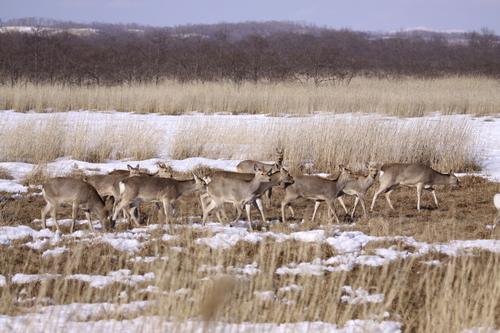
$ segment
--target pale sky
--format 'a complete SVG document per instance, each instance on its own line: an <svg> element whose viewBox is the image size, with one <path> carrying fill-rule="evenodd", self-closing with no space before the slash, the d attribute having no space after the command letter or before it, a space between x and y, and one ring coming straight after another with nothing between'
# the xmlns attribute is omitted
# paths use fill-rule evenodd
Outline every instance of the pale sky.
<svg viewBox="0 0 500 333"><path fill-rule="evenodd" d="M387 32L420 27L438 31L460 30L469 31L478 31L485 26L500 35L500 0L350 0L250 0L246 1L236 0L0 0L0 17L3 21L26 17L48 18L79 23L134 23L158 27L205 23L210 24L224 22L234 23L248 21L289 20L337 29L348 28L355 30Z"/></svg>

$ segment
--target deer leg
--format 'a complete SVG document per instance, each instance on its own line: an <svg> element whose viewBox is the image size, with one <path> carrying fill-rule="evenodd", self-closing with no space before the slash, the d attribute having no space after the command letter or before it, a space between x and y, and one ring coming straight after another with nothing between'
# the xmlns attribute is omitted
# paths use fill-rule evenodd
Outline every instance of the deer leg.
<svg viewBox="0 0 500 333"><path fill-rule="evenodd" d="M328 200L326 201L330 209L333 214L333 216L334 216L337 223L340 224L340 222L335 211L334 206L334 200Z"/></svg>
<svg viewBox="0 0 500 333"><path fill-rule="evenodd" d="M266 208L268 208L268 210L271 206L271 199L272 191L272 187L270 188L265 192L266 202Z"/></svg>
<svg viewBox="0 0 500 333"><path fill-rule="evenodd" d="M254 205L261 215L263 223L267 221L265 217L262 201L262 199L261 197L257 197L252 203Z"/></svg>
<svg viewBox="0 0 500 333"><path fill-rule="evenodd" d="M385 189L388 189L383 186L381 186L376 192L373 197L372 202L370 209L370 212L373 212L373 210L375 203L376 199L378 196L380 194L385 191L387 190Z"/></svg>
<svg viewBox="0 0 500 333"><path fill-rule="evenodd" d="M72 223L70 229L70 233L73 233L74 228L76 219L77 217L78 205L75 203L73 203L72 210Z"/></svg>
<svg viewBox="0 0 500 333"><path fill-rule="evenodd" d="M46 227L46 217L47 213L48 213L52 210L52 206L54 206L49 202L47 202L47 204L45 208L41 211L42 227L42 229L45 229ZM54 219L53 215L52 216Z"/></svg>
<svg viewBox="0 0 500 333"><path fill-rule="evenodd" d="M240 217L243 209L243 205L245 204L241 203L240 203L235 205L237 208L237 216L235 220L231 223L230 224L231 227L232 225L236 224Z"/></svg>
<svg viewBox="0 0 500 333"><path fill-rule="evenodd" d="M290 204L291 201L295 200L298 196L293 196L295 197L285 197L285 198L281 203L282 218L282 222L286 222L285 211L285 207ZM292 217L294 217L294 212L290 205L289 208L291 211Z"/></svg>
<svg viewBox="0 0 500 333"><path fill-rule="evenodd" d="M348 211L345 204L343 200L343 196L344 195L340 196L337 198L343 208L344 208L346 215L348 214Z"/></svg>
<svg viewBox="0 0 500 333"><path fill-rule="evenodd" d="M94 231L94 228L92 224L91 218L91 214L89 210L84 210L85 214L89 224L89 229L92 231ZM104 225L103 228L104 230Z"/></svg>
<svg viewBox="0 0 500 333"><path fill-rule="evenodd" d="M353 218L357 203L360 202L364 213L364 216L368 215L367 214L365 202L364 196L360 197L356 196L354 208L352 213L351 218Z"/></svg>
<svg viewBox="0 0 500 333"><path fill-rule="evenodd" d="M54 223L58 231L62 233L62 232L59 225L57 221L57 213L58 205L53 205L52 208L51 215Z"/></svg>
<svg viewBox="0 0 500 333"><path fill-rule="evenodd" d="M247 215L247 219L249 224L249 227L250 231L253 231L252 226L252 222L250 214L251 212L250 213L251 207L251 203L246 203L245 206L246 211Z"/></svg>
<svg viewBox="0 0 500 333"><path fill-rule="evenodd" d="M315 201L315 204L313 214L311 221L314 221L316 214L321 202L319 201Z"/></svg>
<svg viewBox="0 0 500 333"><path fill-rule="evenodd" d="M438 207L439 209L437 197L435 191L436 190L432 187L428 187L430 188L424 188L427 190L431 192L434 198L435 204L437 209Z"/></svg>
<svg viewBox="0 0 500 333"><path fill-rule="evenodd" d="M210 199L210 201L208 204L204 205L203 212L202 222L202 226L204 226L206 221L208 217L209 212L213 210L216 206L216 202L212 199ZM220 221L222 225L222 221L220 219Z"/></svg>
<svg viewBox="0 0 500 333"><path fill-rule="evenodd" d="M393 209L394 211L394 208L390 199L390 196L391 194L394 190L397 185L393 186L392 186L387 189L385 193L385 196L389 205L392 211Z"/></svg>
<svg viewBox="0 0 500 333"><path fill-rule="evenodd" d="M131 202L128 206L128 210L129 220L130 222L130 219L134 222L137 227L140 227L140 221L139 206L143 199L137 198Z"/></svg>
<svg viewBox="0 0 500 333"><path fill-rule="evenodd" d="M416 187L417 189L417 210L420 211L421 203L421 197L423 185L423 183L418 183Z"/></svg>
<svg viewBox="0 0 500 333"><path fill-rule="evenodd" d="M500 211L499 214L495 217L493 225L493 229L495 229L497 225L500 221Z"/></svg>

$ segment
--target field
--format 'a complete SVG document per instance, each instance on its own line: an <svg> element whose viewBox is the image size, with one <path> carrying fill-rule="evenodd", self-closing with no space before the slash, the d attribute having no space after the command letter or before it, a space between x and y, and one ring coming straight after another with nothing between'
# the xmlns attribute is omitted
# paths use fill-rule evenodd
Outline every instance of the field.
<svg viewBox="0 0 500 333"><path fill-rule="evenodd" d="M424 117L353 112L342 114L321 113L279 116L192 113L178 116L116 112L0 112L0 196L0 315L0 330L8 332L158 332L169 331L286 332L290 331L333 332L494 332L500 326L500 231L490 228L496 213L491 197L499 191L500 144L496 138L500 125L497 113L476 117L472 112L450 115L438 114L439 107L422 112ZM333 224L323 203L316 221L311 221L313 201L298 199L292 202L296 216L287 223L280 222L283 186L275 187L266 222L259 221L257 211L252 210L254 233L248 231L246 218L239 221L237 227L221 226L214 215L202 227L200 202L196 194L181 197L176 204L176 218L171 225L162 224L163 216L152 203L141 205L141 228L135 228L123 218L114 233L101 231L99 221L94 221L97 232L90 232L81 212L75 233L69 235L70 207L64 206L58 211L64 234L58 234L49 219L47 229L41 229L40 212L45 205L39 185L49 177L69 174L75 177L125 168L128 163L153 173L159 160L171 165L175 178L190 179L193 173L202 176L219 169L234 170L237 163L246 157L272 162L275 148L285 147L285 165L293 174L312 173L331 177L342 163L361 173L366 161L424 163L444 173L451 169L459 175L460 189L436 185L440 207L435 209L431 195L424 190L421 212L417 212L415 188L397 188L391 197L396 209L391 212L383 196L378 198L373 213L365 217L359 207L352 220L337 203L336 209L342 224ZM368 206L378 185L377 180L366 196ZM347 197L345 202L350 209L355 198ZM358 111L370 109L364 101ZM228 204L225 209L230 217L233 209Z"/></svg>

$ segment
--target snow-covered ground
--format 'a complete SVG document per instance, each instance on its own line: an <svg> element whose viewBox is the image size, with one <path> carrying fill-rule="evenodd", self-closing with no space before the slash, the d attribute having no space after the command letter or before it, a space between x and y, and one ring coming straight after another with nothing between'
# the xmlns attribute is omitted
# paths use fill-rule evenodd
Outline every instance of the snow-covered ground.
<svg viewBox="0 0 500 333"><path fill-rule="evenodd" d="M417 249L414 253L390 249L380 249L368 256L362 249L370 242L381 238L368 236L359 231L341 231L334 226L331 233L323 229L295 232L287 234L269 232L249 233L245 227L230 228L211 222L204 227L192 222L189 227L210 229L214 236L195 240L197 244L205 244L215 249L227 249L241 240L254 243L260 242L266 237L272 237L278 242L293 239L303 242L328 243L339 254L327 260L316 259L311 262L291 263L278 268L275 273L310 276L323 274L328 271L350 270L357 265L382 265L398 258L419 257L431 251L444 253L450 256L462 255L478 248L500 254L500 240L478 240L454 241L447 244L430 244L416 242L413 238L400 236L395 238ZM138 312L146 306L147 302L136 302L120 305L106 303L92 304L51 305L48 299L49 305L43 306L24 316L0 316L0 332L13 332L154 332L174 330L196 332L202 332L205 328L201 323L195 320L180 324L168 322L162 317L138 317L132 320L117 321L107 320L82 322L73 320L73 315L77 310L80 318L86 318L102 311ZM117 233L92 232L79 230L67 236L52 231L52 222L50 218L47 222L49 229L32 228L28 225L0 227L0 246L8 246L15 240L30 236L32 240L24 245L41 251L43 257L56 256L68 250L63 244L66 239L84 239L89 242L106 242L119 251L125 251L131 254L138 252L150 236L149 232L155 225ZM312 322L288 324L240 324L218 323L213 329L217 331L234 332L360 332L364 331L391 332L400 332L401 323L390 321L352 320L342 328L322 322ZM189 121L211 117L222 117L235 118L239 121L257 124L275 119L262 116L240 115L236 116L222 115L191 115L179 116L133 115L123 113L71 112L66 115L75 118L75 122L84 120L90 122L106 121L110 116L117 121L126 121L129 116L160 130L165 134L160 151L160 156L168 157L168 142L176 132L178 124L190 117ZM459 115L450 117L465 118L481 135L480 154L484 168L480 175L496 182L500 182L500 118L491 117L481 118ZM48 170L53 175L63 175L71 171L76 163L80 169L99 170L103 173L116 169L126 169L127 164L138 164L154 173L157 169L156 163L167 158L138 161L112 161L102 164L95 164L64 158L48 164ZM63 277L67 279L78 279L89 282L91 287L100 288L115 282L131 285L154 280L155 276L153 272L135 276L129 270L120 270L104 276L88 275L74 275ZM27 163L3 162L0 167L6 169L15 180L0 180L0 191L15 193L14 198L25 196L29 189L18 182L36 166ZM239 160L214 160L202 158L192 158L184 160L168 160L169 164L177 171L189 171L200 165L234 171ZM354 290L349 286L344 286L344 291L351 296L343 296L342 301L351 303L383 301L384 295L371 295L363 289ZM49 118L52 114L26 114L0 111L0 125L8 124L14 126L15 122L22 122L28 117ZM10 278L11 283L25 284L35 280L55 278L53 276L16 274ZM259 263L255 262L242 268L231 268L244 277L259 273ZM137 256L131 260L140 261L168 260L168 258L143 257ZM277 297L271 290L254 295L266 299ZM0 275L0 288L6 284L7 277ZM31 221L33 226L40 226L40 219ZM216 270L220 268L203 266L199 269ZM169 240L176 237L165 233L164 240ZM70 223L70 219L60 220L61 224ZM431 265L439 265L439 262L427 262ZM338 117L351 117L356 115L342 115ZM301 288L293 285L286 288ZM100 223L95 220L96 228ZM292 229L297 225L290 224Z"/></svg>

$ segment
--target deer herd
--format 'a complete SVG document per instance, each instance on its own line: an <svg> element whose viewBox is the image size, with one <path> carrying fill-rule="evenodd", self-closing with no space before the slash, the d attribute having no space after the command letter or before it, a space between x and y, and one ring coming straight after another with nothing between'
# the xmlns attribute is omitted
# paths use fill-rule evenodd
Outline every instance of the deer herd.
<svg viewBox="0 0 500 333"><path fill-rule="evenodd" d="M366 163L367 175L355 174L340 164L340 172L331 179L313 175L292 175L283 167L284 149L276 149L276 163L268 164L252 160L245 160L236 165L237 172L216 171L202 178L194 174L191 180L180 180L173 178L172 170L163 163L158 163L158 171L154 174L144 173L139 170L139 164L135 167L128 165L128 170L117 170L104 174L86 176L83 180L69 177L58 177L49 179L43 186L42 193L47 203L41 213L42 227L46 229L46 217L49 212L58 231L61 231L56 215L59 206L64 203L72 204L72 221L70 232L73 232L77 212L79 208L84 210L91 230L94 230L89 211L93 211L100 221L104 230L114 229L116 220L121 212L139 227L139 204L144 201L162 203L166 224L174 217L174 203L181 196L193 193L199 193L202 210L202 226L207 220L208 214L214 210L219 222L224 226L222 214L227 219L222 208L225 203L233 203L235 212L232 224L236 223L245 207L250 230L252 230L250 210L252 205L259 211L262 221L266 221L265 210L271 207L272 188L280 183L284 184L285 193L281 205L282 222L286 222L285 208L288 206L291 216L295 215L290 203L300 197L314 200L315 204L312 218L314 222L320 203L325 201L336 222L340 223L333 204L336 198L347 214L353 219L358 203L361 203L364 216L368 215L365 199L368 190L379 176L379 188L375 191L369 211L373 212L378 195L384 193L390 209L395 210L389 197L398 185L414 187L417 189L417 210L421 210L421 198L422 188L432 193L437 209L438 202L433 185L448 185L454 187L460 187L457 177L451 171L447 174L440 173L426 166L415 164L392 163L384 164ZM355 195L354 206L350 215L343 200L344 195ZM494 222L494 228L500 220L500 193L494 196L494 205L499 210ZM262 202L265 197L265 208Z"/></svg>

